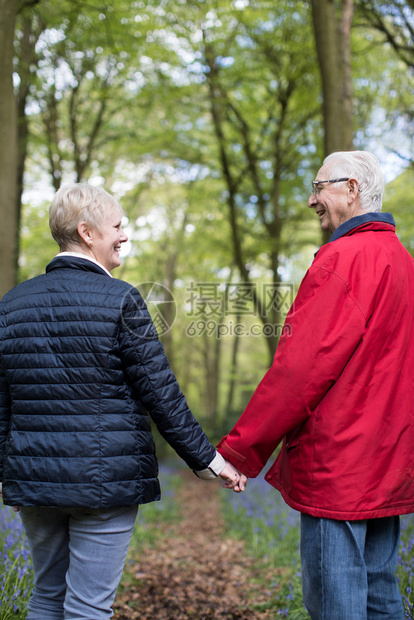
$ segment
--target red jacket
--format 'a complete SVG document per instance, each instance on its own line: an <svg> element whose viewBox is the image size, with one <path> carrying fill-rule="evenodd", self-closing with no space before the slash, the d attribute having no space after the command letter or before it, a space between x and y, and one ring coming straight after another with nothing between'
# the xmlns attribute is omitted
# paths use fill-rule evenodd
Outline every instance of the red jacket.
<svg viewBox="0 0 414 620"><path fill-rule="evenodd" d="M281 338L271 367L256 390L245 411L230 433L219 444L219 452L249 478L257 476L282 439L283 444L277 459L266 475L266 480L281 492L288 505L304 513L319 517L347 520L374 518L414 512L414 260L398 240L390 214L364 214L341 225L342 237L335 232L332 241L321 248L302 282L286 321L291 327Z"/></svg>

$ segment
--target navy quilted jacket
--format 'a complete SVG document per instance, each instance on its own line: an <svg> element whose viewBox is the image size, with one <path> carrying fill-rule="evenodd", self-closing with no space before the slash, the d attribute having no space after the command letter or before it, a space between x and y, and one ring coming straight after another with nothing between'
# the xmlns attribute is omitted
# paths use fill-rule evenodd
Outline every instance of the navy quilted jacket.
<svg viewBox="0 0 414 620"><path fill-rule="evenodd" d="M208 467L216 452L190 411L171 370L144 302L138 291L127 283L110 277L97 265L86 259L64 256L55 258L47 267L46 273L19 285L6 294L0 304L0 479L3 483L4 503L11 505L31 505L84 506L96 508L140 504L159 499L158 469L148 412L162 435L192 469L200 470Z"/></svg>

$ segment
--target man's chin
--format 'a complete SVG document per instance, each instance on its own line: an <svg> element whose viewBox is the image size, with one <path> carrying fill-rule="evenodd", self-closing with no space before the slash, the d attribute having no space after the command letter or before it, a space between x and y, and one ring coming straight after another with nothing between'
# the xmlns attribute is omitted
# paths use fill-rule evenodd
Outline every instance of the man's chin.
<svg viewBox="0 0 414 620"><path fill-rule="evenodd" d="M321 231L324 233L328 233L326 234L332 233L331 228L329 222L325 219L321 219L323 220L320 220Z"/></svg>

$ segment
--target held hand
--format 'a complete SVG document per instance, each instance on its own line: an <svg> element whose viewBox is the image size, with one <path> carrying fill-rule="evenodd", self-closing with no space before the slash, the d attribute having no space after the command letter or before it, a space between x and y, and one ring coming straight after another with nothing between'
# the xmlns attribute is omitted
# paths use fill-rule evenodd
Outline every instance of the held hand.
<svg viewBox="0 0 414 620"><path fill-rule="evenodd" d="M239 472L239 480L237 484L236 485L232 487L228 487L227 485L222 485L226 488L233 488L233 491L237 493L244 492L246 485L247 481L247 477Z"/></svg>
<svg viewBox="0 0 414 620"><path fill-rule="evenodd" d="M225 482L223 486L226 488L233 489L233 491L238 493L244 490L247 482L247 478L244 474L240 474L230 463L226 461L225 467L221 473L220 476Z"/></svg>
<svg viewBox="0 0 414 620"><path fill-rule="evenodd" d="M224 480L225 484L223 486L226 488L233 488L238 485L240 476L238 472L230 463L226 461L225 466L221 473L220 472L220 477Z"/></svg>
<svg viewBox="0 0 414 620"><path fill-rule="evenodd" d="M234 492L240 493L238 492L244 492L247 482L247 476L243 475L245 474L240 473L240 477L238 485L235 485L237 486L233 488Z"/></svg>

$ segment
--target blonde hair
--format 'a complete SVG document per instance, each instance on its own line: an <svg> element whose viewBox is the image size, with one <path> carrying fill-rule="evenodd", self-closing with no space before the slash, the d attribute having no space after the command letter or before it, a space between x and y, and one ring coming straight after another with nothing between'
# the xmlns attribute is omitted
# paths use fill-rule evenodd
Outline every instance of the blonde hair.
<svg viewBox="0 0 414 620"><path fill-rule="evenodd" d="M103 224L110 209L117 206L122 216L122 210L117 200L102 188L95 188L87 183L83 182L63 186L58 190L49 208L49 226L53 237L63 251L67 249L72 245L81 242L77 229L80 222L84 221L97 231Z"/></svg>
<svg viewBox="0 0 414 620"><path fill-rule="evenodd" d="M379 161L375 155L367 151L341 151L332 153L326 157L323 163L329 163L329 172L330 178L353 177L359 182L360 201L362 209L366 212L380 212L382 207L382 200L384 189L384 178L381 170Z"/></svg>

